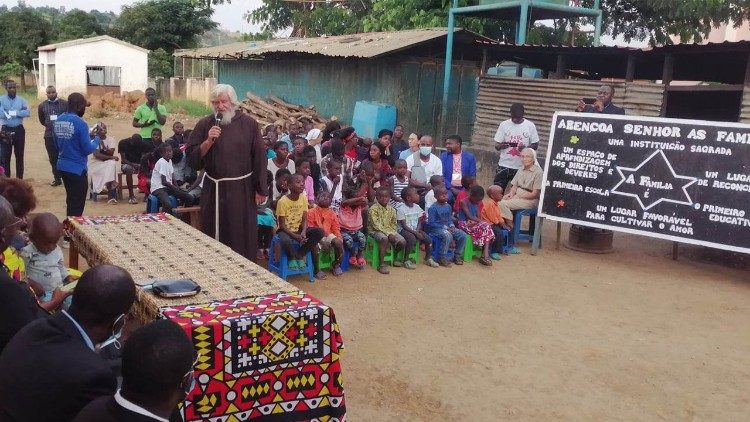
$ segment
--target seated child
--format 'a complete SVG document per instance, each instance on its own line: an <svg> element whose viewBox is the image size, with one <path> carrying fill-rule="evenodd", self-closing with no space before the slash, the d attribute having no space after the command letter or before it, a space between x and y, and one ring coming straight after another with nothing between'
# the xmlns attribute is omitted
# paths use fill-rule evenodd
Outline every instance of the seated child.
<svg viewBox="0 0 750 422"><path fill-rule="evenodd" d="M271 207L273 199L270 195L266 201L266 202L257 206L258 245L257 260L268 259L268 250L270 246L271 240L274 234L274 229L276 222L273 209ZM268 191L272 192L273 176L270 170L267 170L267 177Z"/></svg>
<svg viewBox="0 0 750 422"><path fill-rule="evenodd" d="M405 250L406 240L397 232L397 226L396 210L389 205L391 193L388 186L379 187L376 193L376 198L377 202L370 207L368 214L368 234L373 237L379 245L378 270L381 274L389 274L391 270L384 264L384 257L391 244L394 247L396 256ZM403 267L405 263L394 258L393 266L398 267Z"/></svg>
<svg viewBox="0 0 750 422"><path fill-rule="evenodd" d="M64 263L64 257L58 243L63 234L63 226L52 213L42 213L35 217L30 224L29 244L20 251L25 264L29 284L37 295L41 306L48 311L57 310L65 302L67 307L71 301L67 298L73 291L64 292L59 288L73 280L73 276L69 275L68 270Z"/></svg>
<svg viewBox="0 0 750 422"><path fill-rule="evenodd" d="M394 175L389 178L389 183L392 189L391 201L391 205L396 208L399 204L403 203L401 192L409 185L409 179L407 176L407 165L405 161L400 159L395 162L394 169Z"/></svg>
<svg viewBox="0 0 750 422"><path fill-rule="evenodd" d="M292 175L288 169L284 169L282 168L277 171L275 175L274 182L274 192L275 192L271 206L275 211L278 200L289 193L289 183Z"/></svg>
<svg viewBox="0 0 750 422"><path fill-rule="evenodd" d="M461 182L463 189L452 189L449 193L449 202L453 199L452 203L454 212L458 213L460 209L460 202L469 197L469 191L473 186L477 185L476 178L472 176L462 176ZM456 195L451 199L451 193Z"/></svg>
<svg viewBox="0 0 750 422"><path fill-rule="evenodd" d="M322 190L328 192L331 197L331 203L330 208L334 213L338 213L340 209L342 200L342 189L343 181L341 176L342 168L342 164L340 160L333 158L326 161L326 176L321 177L321 184Z"/></svg>
<svg viewBox="0 0 750 422"><path fill-rule="evenodd" d="M320 184L321 177L322 177L320 165L317 160L317 151L314 146L308 145L303 148L302 157L307 160L310 164L310 175L313 181L314 194L317 195L319 194Z"/></svg>
<svg viewBox="0 0 750 422"><path fill-rule="evenodd" d="M343 199L338 215L344 244L350 255L349 264L362 270L366 264L363 254L366 243L366 238L363 232L363 212L367 209L368 203L366 196L367 186L362 178L355 179L351 178L344 178Z"/></svg>
<svg viewBox="0 0 750 422"><path fill-rule="evenodd" d="M376 199L376 190L377 190L379 181L373 163L369 161L364 161L359 167L359 172L357 176L364 184L364 188L366 188L365 196L367 199L369 204L375 203Z"/></svg>
<svg viewBox="0 0 750 422"><path fill-rule="evenodd" d="M144 154L141 160L137 176L138 180L138 187L141 192L146 194L146 199L151 189L150 183L152 175L152 172L156 163L160 158L159 151L155 150L151 152Z"/></svg>
<svg viewBox="0 0 750 422"><path fill-rule="evenodd" d="M483 248L482 255L479 260L482 265L491 266L492 262L489 255L490 246L495 238L491 225L479 218L485 193L481 186L475 185L470 188L469 193L469 197L461 200L459 204L458 221L459 228L466 232L471 236L473 243Z"/></svg>
<svg viewBox="0 0 750 422"><path fill-rule="evenodd" d="M205 170L200 170L200 171L194 181L186 188L186 192L192 197L192 202L194 205L200 203L200 198L202 191L203 182L205 175Z"/></svg>
<svg viewBox="0 0 750 422"><path fill-rule="evenodd" d="M406 241L406 252L407 256L403 266L408 269L413 269L417 267L408 257L408 253L414 250L415 245L420 242L425 246L425 264L431 267L437 267L440 265L432 259L432 240L423 230L423 225L426 218L426 214L422 208L416 203L419 199L419 195L416 188L412 187L405 187L401 193L403 202L397 206L397 219L400 226L399 231Z"/></svg>
<svg viewBox="0 0 750 422"><path fill-rule="evenodd" d="M307 218L308 206L307 196L302 195L304 188L304 177L300 174L295 174L291 179L289 187L290 192L278 201L276 211L279 228L278 233L281 245L287 255L290 259L288 264L290 269L300 269L306 267L306 259L307 253L312 252L313 256L313 264L315 268L315 277L319 279L326 279L325 274L319 270L317 262L317 245L324 236L323 230L319 228L308 228L308 222ZM298 249L294 250L292 241L300 244Z"/></svg>
<svg viewBox="0 0 750 422"><path fill-rule="evenodd" d="M490 223L495 236L495 240L492 244L490 251L490 257L495 260L500 260L504 238L502 231L506 227L503 227L504 220L501 213L498 203L503 198L503 189L498 185L492 185L487 190L487 197L483 202L483 206L480 211L479 215L482 220Z"/></svg>
<svg viewBox="0 0 750 422"><path fill-rule="evenodd" d="M292 142L293 146L292 152L289 154L288 158L294 161L296 166L297 160L304 158L303 151L304 147L308 145L307 139L303 136L298 136L293 138Z"/></svg>
<svg viewBox="0 0 750 422"><path fill-rule="evenodd" d="M296 172L304 177L304 187L303 194L307 199L310 207L314 206L315 202L315 195L314 184L313 179L310 174L311 169L309 160L304 159L298 159L295 164Z"/></svg>
<svg viewBox="0 0 750 422"><path fill-rule="evenodd" d="M318 205L307 212L308 227L317 227L323 229L325 237L321 240L320 245L321 249L325 251L329 251L333 249L335 257L332 266L334 276L341 276L343 272L340 266L343 258L343 239L337 214L330 208L331 202L331 194L326 191L322 191L318 198Z"/></svg>
<svg viewBox="0 0 750 422"><path fill-rule="evenodd" d="M370 149L374 141L370 138L360 138L355 148L356 152L356 157L359 162L363 162L367 160L370 156Z"/></svg>
<svg viewBox="0 0 750 422"><path fill-rule="evenodd" d="M439 186L445 187L443 177L439 175L434 175L430 177L429 182L432 188L425 196L425 210L429 210L430 207L436 202L435 193L435 188Z"/></svg>
<svg viewBox="0 0 750 422"><path fill-rule="evenodd" d="M173 153L173 149L169 144L163 143L156 149L161 157L156 163L153 169L151 177L151 194L157 197L162 208L167 213L172 213L172 206L168 197L171 195L183 202L185 206L192 206L194 198L182 189L174 185L174 169L171 160Z"/></svg>
<svg viewBox="0 0 750 422"><path fill-rule="evenodd" d="M433 189L435 191L436 203L431 206L428 210L427 229L427 234L437 237L441 239L441 249L438 256L438 263L443 266L450 267L450 262L446 257L452 242L455 241L454 262L458 265L463 265L463 256L466 239L466 233L455 226L453 219L453 214L451 206L447 203L448 195L447 189L443 186L438 186Z"/></svg>

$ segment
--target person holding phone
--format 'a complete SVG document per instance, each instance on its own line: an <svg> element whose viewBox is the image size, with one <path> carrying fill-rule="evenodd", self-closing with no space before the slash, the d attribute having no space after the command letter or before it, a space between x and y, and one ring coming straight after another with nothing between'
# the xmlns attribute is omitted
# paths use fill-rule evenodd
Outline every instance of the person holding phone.
<svg viewBox="0 0 750 422"><path fill-rule="evenodd" d="M582 98L579 102L576 109L578 112L622 115L626 114L623 108L616 106L611 102L615 92L615 88L610 85L604 85L599 88L596 98Z"/></svg>
<svg viewBox="0 0 750 422"><path fill-rule="evenodd" d="M523 149L528 147L536 150L539 142L539 136L535 124L524 117L525 113L524 105L521 103L513 103L510 108L510 112L511 118L502 122L499 126L494 138L496 143L495 148L500 154L497 171L494 180L494 184L500 186L505 190L508 184L513 178L522 166L521 153Z"/></svg>
<svg viewBox="0 0 750 422"><path fill-rule="evenodd" d="M161 129L166 122L167 112L165 105L160 105L156 97L156 92L154 88L145 89L146 103L140 105L134 112L132 125L136 128L140 128L140 134L143 139L149 139L154 128Z"/></svg>
<svg viewBox="0 0 750 422"><path fill-rule="evenodd" d="M57 168L62 179L66 192L66 216L81 216L84 210L88 185L88 171L87 160L88 156L98 149L101 142L99 135L102 126L98 124L89 131L88 124L81 118L84 114L87 102L83 94L75 92L68 96L68 111L59 116L53 125L53 137L59 153Z"/></svg>

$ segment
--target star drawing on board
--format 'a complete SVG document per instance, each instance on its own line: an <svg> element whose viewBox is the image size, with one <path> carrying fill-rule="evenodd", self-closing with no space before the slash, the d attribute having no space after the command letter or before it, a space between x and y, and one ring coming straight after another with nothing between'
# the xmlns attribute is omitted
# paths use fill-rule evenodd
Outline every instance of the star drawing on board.
<svg viewBox="0 0 750 422"><path fill-rule="evenodd" d="M612 194L635 197L643 210L647 210L662 202L667 202L692 206L693 202L686 189L698 181L696 177L677 175L668 159L662 150L658 150L650 155L635 168L615 166L622 179L611 189Z"/></svg>

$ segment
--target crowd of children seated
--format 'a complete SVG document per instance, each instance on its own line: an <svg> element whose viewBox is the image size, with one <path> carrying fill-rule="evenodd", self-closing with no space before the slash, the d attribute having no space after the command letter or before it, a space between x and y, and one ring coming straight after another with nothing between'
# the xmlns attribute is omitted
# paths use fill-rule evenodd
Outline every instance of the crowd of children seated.
<svg viewBox="0 0 750 422"><path fill-rule="evenodd" d="M259 260L286 253L290 269L305 269L307 252L312 253L315 278L323 279L327 276L318 266L320 252L332 255L331 271L336 277L342 274L342 264L345 258L349 267L363 269L369 264L383 274L389 274L391 266L414 270L419 262L430 267L464 265L464 249L469 242L481 252L478 262L486 267L501 259L504 238L513 222L504 217L498 204L503 198L503 187L493 185L485 189L476 183L474 156L453 161L452 155L438 158L432 155L432 137L413 134L408 141L393 138L394 132L403 137L403 126L398 126L396 131L383 130L376 141L358 138L353 128L328 128L315 134L318 142L313 146L297 127L279 142L276 128L266 128L264 132L268 153L269 192L273 192L267 204L259 210ZM449 154L460 154L461 137L451 136L448 140L452 147ZM274 230L279 239L277 252L269 253ZM446 183L441 160L454 167L445 171L452 178ZM474 175L461 175L468 162L474 168ZM414 146L413 137L419 138Z"/></svg>

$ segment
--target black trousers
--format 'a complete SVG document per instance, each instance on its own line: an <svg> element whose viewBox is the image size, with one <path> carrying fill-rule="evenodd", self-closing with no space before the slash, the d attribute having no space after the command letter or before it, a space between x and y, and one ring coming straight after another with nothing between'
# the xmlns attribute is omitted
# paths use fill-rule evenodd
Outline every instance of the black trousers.
<svg viewBox="0 0 750 422"><path fill-rule="evenodd" d="M22 180L24 172L24 161L25 139L25 129L22 124L18 126L14 127L3 126L1 130L13 133L11 145L5 144L1 145L3 150L2 157L3 161L2 164L6 172L6 176L10 177L10 165L13 149L15 149L16 159L16 177Z"/></svg>
<svg viewBox="0 0 750 422"><path fill-rule="evenodd" d="M273 227L261 225L259 223L258 228L258 247L261 249L268 249L274 234Z"/></svg>
<svg viewBox="0 0 750 422"><path fill-rule="evenodd" d="M44 139L45 147L52 170L53 178L54 180L59 181L61 178L59 172L56 168L59 154L59 152L53 138L51 137L45 137Z"/></svg>
<svg viewBox="0 0 750 422"><path fill-rule="evenodd" d="M498 167L496 174L494 178L494 184L502 187L504 192L505 192L508 185L513 178L516 174L518 170L505 167Z"/></svg>
<svg viewBox="0 0 750 422"><path fill-rule="evenodd" d="M169 196L172 195L180 201L186 206L193 206L193 196L182 190L169 187L162 187L150 193L157 197L164 212L168 213L172 213L173 208L169 200Z"/></svg>
<svg viewBox="0 0 750 422"><path fill-rule="evenodd" d="M64 171L58 171L61 177L66 191L66 216L79 216L83 215L88 189L88 180L87 171L85 171L80 175Z"/></svg>
<svg viewBox="0 0 750 422"><path fill-rule="evenodd" d="M309 252L313 250L325 235L324 231L320 228L310 227L305 233L306 237L306 241L300 245L296 255L297 256L304 257ZM296 257L293 249L293 245L296 241L291 238L286 232L280 231L278 233L281 245L288 256L292 259Z"/></svg>

